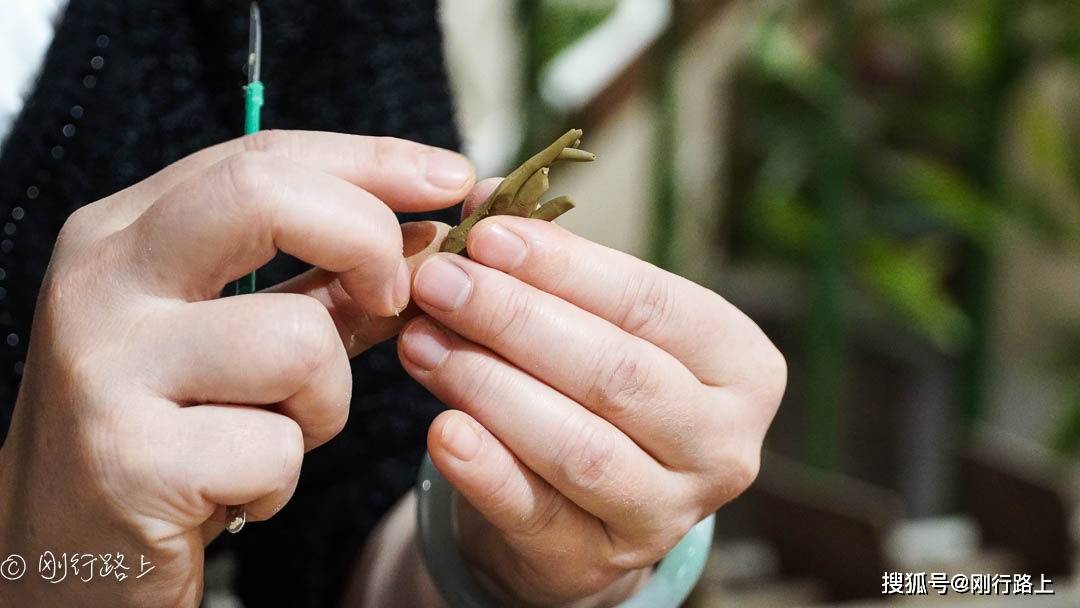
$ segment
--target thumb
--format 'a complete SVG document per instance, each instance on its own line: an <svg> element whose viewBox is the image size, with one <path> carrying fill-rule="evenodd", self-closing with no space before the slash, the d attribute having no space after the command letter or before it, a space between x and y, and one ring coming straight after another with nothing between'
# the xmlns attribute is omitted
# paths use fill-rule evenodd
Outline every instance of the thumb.
<svg viewBox="0 0 1080 608"><path fill-rule="evenodd" d="M419 309L412 303L396 317L383 317L370 313L360 303L349 296L342 287L337 273L315 268L270 288L267 292L297 293L310 296L321 302L328 309L342 339L349 357L353 357L373 346L398 334L404 323L419 313ZM421 221L401 224L405 260L411 273L430 255L437 252L450 229L445 223L432 221Z"/></svg>

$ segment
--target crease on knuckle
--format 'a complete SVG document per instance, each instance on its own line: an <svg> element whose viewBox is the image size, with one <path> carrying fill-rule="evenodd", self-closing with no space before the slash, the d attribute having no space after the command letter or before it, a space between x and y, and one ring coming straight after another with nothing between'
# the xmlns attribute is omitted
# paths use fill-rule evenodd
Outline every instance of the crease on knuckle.
<svg viewBox="0 0 1080 608"><path fill-rule="evenodd" d="M538 509L534 509L523 521L519 530L519 533L527 537L536 537L548 530L551 524L562 510L565 506L565 502L557 491L552 490L548 492L548 498L543 502L543 506Z"/></svg>
<svg viewBox="0 0 1080 608"><path fill-rule="evenodd" d="M255 222L259 225L264 225L264 209L261 200L272 177L273 170L268 166L267 155L261 152L243 152L225 160L223 169L226 191L230 194L225 197L234 212L246 221Z"/></svg>
<svg viewBox="0 0 1080 608"><path fill-rule="evenodd" d="M532 297L524 290L511 288L506 289L494 308L495 314L491 314L484 330L484 334L495 344L510 344L518 340L532 317L534 316L535 304Z"/></svg>
<svg viewBox="0 0 1080 608"><path fill-rule="evenodd" d="M567 485L584 492L595 491L606 483L611 474L610 469L614 459L616 447L616 438L613 432L596 419L576 423L576 428L564 433L565 437L556 453L553 461L557 478Z"/></svg>
<svg viewBox="0 0 1080 608"><path fill-rule="evenodd" d="M357 146L357 153L360 154L360 150L366 148L368 153L366 158L360 158L356 160L367 163L358 166L368 166L374 175L382 175L391 174L395 167L395 160L401 149L400 140L386 136L372 137L370 146Z"/></svg>
<svg viewBox="0 0 1080 608"><path fill-rule="evenodd" d="M675 297L672 283L663 276L642 273L628 281L621 300L621 307L616 315L617 325L629 333L640 336L648 335L655 329L664 326L670 319L675 308Z"/></svg>
<svg viewBox="0 0 1080 608"><path fill-rule="evenodd" d="M501 400L499 396L502 390L505 376L499 373L499 364L490 357L471 354L466 354L461 359L462 368L460 377L469 378L469 382L461 389L460 402L467 411L475 418L479 419L484 418L484 410L490 407L498 407ZM439 366L438 370L445 370L449 368L448 364L456 355L452 349L448 361ZM448 375L454 377L459 377L456 371Z"/></svg>
<svg viewBox="0 0 1080 608"><path fill-rule="evenodd" d="M642 406L646 406L657 398L658 390L655 379L644 362L640 350L630 348L619 351L609 363L604 362L612 354L602 354L586 390L585 400L587 405L597 413L606 417L620 417L631 416Z"/></svg>

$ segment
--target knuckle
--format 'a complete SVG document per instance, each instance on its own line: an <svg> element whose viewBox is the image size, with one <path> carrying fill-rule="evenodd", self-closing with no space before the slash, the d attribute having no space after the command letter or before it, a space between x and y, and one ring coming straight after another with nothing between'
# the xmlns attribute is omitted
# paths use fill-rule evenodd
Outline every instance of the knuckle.
<svg viewBox="0 0 1080 608"><path fill-rule="evenodd" d="M499 300L493 310L498 311L489 317L484 333L495 344L503 344L512 343L519 339L530 320L534 315L535 302L525 290L512 288L503 290Z"/></svg>
<svg viewBox="0 0 1080 608"><path fill-rule="evenodd" d="M720 507L738 497L753 485L759 475L761 463L760 449L752 450L748 449L724 458L722 463L715 467L715 473L711 482L706 484L706 497L710 511Z"/></svg>
<svg viewBox="0 0 1080 608"><path fill-rule="evenodd" d="M552 491L539 509L536 509L525 518L521 526L520 533L527 537L535 537L540 535L550 528L550 526L566 505L560 494L556 492Z"/></svg>
<svg viewBox="0 0 1080 608"><path fill-rule="evenodd" d="M382 261L389 265L391 270L396 270L397 263L401 258L404 242L400 224L394 212L387 205L376 205L366 220L371 228L370 234L360 231L356 231L357 240L354 244L355 249L362 252L366 252L367 257L375 257L375 261Z"/></svg>
<svg viewBox="0 0 1080 608"><path fill-rule="evenodd" d="M90 256L75 255L82 250L91 245L97 236L101 234L103 226L108 218L104 213L100 203L94 203L80 207L72 212L66 219L58 232L54 247L54 259L62 259L69 261Z"/></svg>
<svg viewBox="0 0 1080 608"><path fill-rule="evenodd" d="M651 546L653 553L648 558L649 560L646 565L659 561L673 549L700 519L695 513L686 512L682 515L670 519L667 526L656 532Z"/></svg>
<svg viewBox="0 0 1080 608"><path fill-rule="evenodd" d="M232 197L239 203L254 202L258 198L251 196L260 192L271 178L273 173L268 161L269 155L263 152L245 151L228 158L224 163L225 177L228 187L236 196Z"/></svg>
<svg viewBox="0 0 1080 608"><path fill-rule="evenodd" d="M319 302L310 297L297 295L289 298L283 314L282 333L282 347L289 356L284 359L287 363L289 373L294 377L307 377L324 364L333 351L334 342L338 339L337 334L327 311Z"/></svg>
<svg viewBox="0 0 1080 608"><path fill-rule="evenodd" d="M736 459L732 467L731 477L734 494L732 498L741 494L751 487L757 479L760 472L761 458L759 450L755 450L744 454L741 457Z"/></svg>
<svg viewBox="0 0 1080 608"><path fill-rule="evenodd" d="M396 138L384 136L378 136L370 138L370 144L367 149L370 158L364 159L358 159L365 163L356 165L360 166L371 165L378 174L383 174L394 168L395 161L400 154L403 141ZM363 148L357 147L358 151Z"/></svg>
<svg viewBox="0 0 1080 608"><path fill-rule="evenodd" d="M461 377L471 379L463 389L461 402L469 405L471 413L476 417L482 417L488 409L501 407L505 378L498 363L490 357L476 356L467 356L462 358ZM450 367L444 364L438 368L445 371ZM456 355L452 354L449 358L451 362L455 360ZM457 371L452 373L457 378Z"/></svg>
<svg viewBox="0 0 1080 608"><path fill-rule="evenodd" d="M644 364L642 352L637 349L630 348L619 350L612 363L597 365L595 373L586 391L585 401L605 417L616 416L624 416L637 406L649 404L657 398L659 388L649 366Z"/></svg>
<svg viewBox="0 0 1080 608"><path fill-rule="evenodd" d="M577 428L569 432L556 453L555 460L555 474L562 483L585 492L593 491L601 487L610 476L616 448L616 438L613 432L597 419L578 423Z"/></svg>
<svg viewBox="0 0 1080 608"><path fill-rule="evenodd" d="M616 317L619 326L629 333L636 335L645 335L655 328L663 327L670 319L675 308L675 298L672 282L665 277L656 273L642 273L628 282L622 298L621 308Z"/></svg>
<svg viewBox="0 0 1080 608"><path fill-rule="evenodd" d="M60 231L61 237L71 238L71 237L82 233L93 224L89 218L93 213L91 204L79 208L72 212L65 221Z"/></svg>
<svg viewBox="0 0 1080 608"><path fill-rule="evenodd" d="M300 473L305 447L303 432L297 424L290 419L281 419L278 424L280 428L275 429L276 443L279 447L279 455L280 459L276 484L279 489L290 487Z"/></svg>
<svg viewBox="0 0 1080 608"><path fill-rule="evenodd" d="M788 377L788 368L785 356L770 342L763 357L764 361L761 366L762 372L761 376L763 384L763 395L767 404L773 407L773 411L777 407L785 394Z"/></svg>
<svg viewBox="0 0 1080 608"><path fill-rule="evenodd" d="M300 474L300 466L303 462L303 433L295 422L288 421L283 424L283 440L281 444L281 487L286 487L292 484Z"/></svg>
<svg viewBox="0 0 1080 608"><path fill-rule="evenodd" d="M613 539L613 551L609 561L614 566L624 570L634 570L653 566L671 551L700 519L695 512L683 509L680 514L674 515L670 509L654 512L649 524L630 541L624 541L618 538Z"/></svg>

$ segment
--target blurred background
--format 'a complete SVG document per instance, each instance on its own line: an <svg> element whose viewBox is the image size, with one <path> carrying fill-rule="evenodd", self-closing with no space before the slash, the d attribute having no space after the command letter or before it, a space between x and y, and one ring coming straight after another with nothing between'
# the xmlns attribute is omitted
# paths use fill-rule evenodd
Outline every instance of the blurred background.
<svg viewBox="0 0 1080 608"><path fill-rule="evenodd" d="M690 604L694 607L840 605L1027 605L1016 598L956 597L882 598L884 572L1022 573L1051 576L1057 594L1028 600L1034 606L1078 606L1075 543L1080 534L1077 458L1080 453L1080 5L1076 0L885 0L749 2L711 0L443 0L446 45L468 152L485 175L499 175L570 126L585 129L585 146L600 156L593 165L561 167L553 179L553 194L572 193L580 206L560 223L599 242L636 254L716 290L755 318L784 351L790 366L789 391L769 438L761 478L753 490L721 511L712 560Z"/></svg>

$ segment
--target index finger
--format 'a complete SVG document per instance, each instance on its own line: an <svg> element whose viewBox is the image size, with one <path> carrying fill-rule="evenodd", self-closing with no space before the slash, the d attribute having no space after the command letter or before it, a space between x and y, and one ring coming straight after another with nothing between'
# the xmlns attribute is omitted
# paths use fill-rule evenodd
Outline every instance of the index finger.
<svg viewBox="0 0 1080 608"><path fill-rule="evenodd" d="M465 157L453 151L397 138L312 131L268 130L227 141L198 151L172 164L134 187L147 190L140 196L123 197L122 210L128 224L144 211L154 200L181 183L230 157L244 152L259 151L287 158L301 166L331 174L361 187L396 211L415 212L445 208L462 200L475 182L475 169Z"/></svg>

